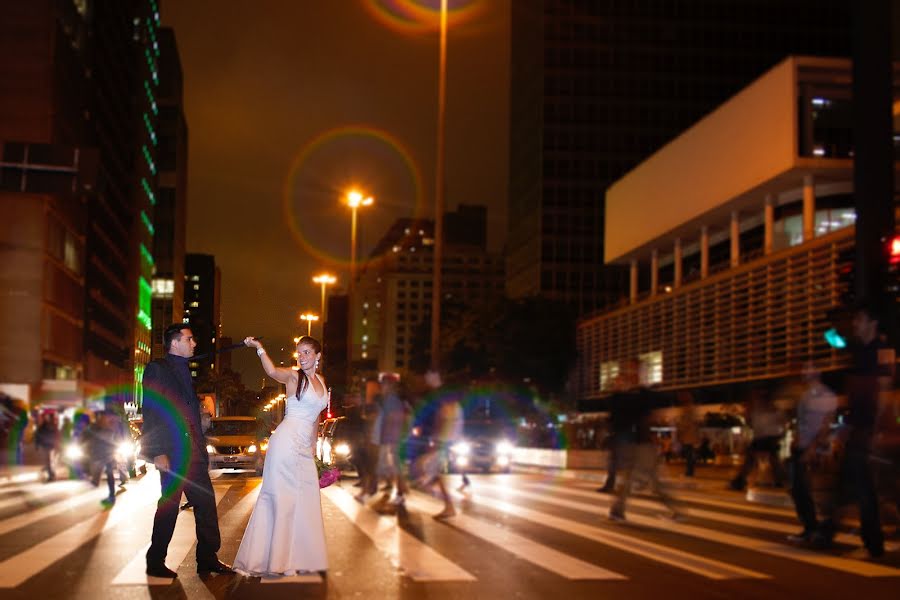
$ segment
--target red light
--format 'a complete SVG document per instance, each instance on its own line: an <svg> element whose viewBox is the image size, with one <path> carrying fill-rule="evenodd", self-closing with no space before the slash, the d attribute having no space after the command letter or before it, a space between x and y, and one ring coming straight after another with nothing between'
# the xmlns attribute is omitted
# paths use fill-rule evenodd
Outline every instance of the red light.
<svg viewBox="0 0 900 600"><path fill-rule="evenodd" d="M900 235L899 235L892 238L889 244L889 262L892 264L900 263Z"/></svg>
<svg viewBox="0 0 900 600"><path fill-rule="evenodd" d="M332 415L329 411L327 414L327 418L332 418Z"/></svg>

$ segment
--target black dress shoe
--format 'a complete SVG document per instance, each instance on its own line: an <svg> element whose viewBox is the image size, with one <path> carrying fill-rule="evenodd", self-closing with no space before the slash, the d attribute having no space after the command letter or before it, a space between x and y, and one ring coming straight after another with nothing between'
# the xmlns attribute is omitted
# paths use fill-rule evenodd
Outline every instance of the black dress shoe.
<svg viewBox="0 0 900 600"><path fill-rule="evenodd" d="M146 574L153 577L174 579L177 578L177 573L168 568L165 564L153 564L155 565L148 564L146 568Z"/></svg>
<svg viewBox="0 0 900 600"><path fill-rule="evenodd" d="M201 574L206 573L229 574L234 572L230 566L218 560L211 563L198 563L197 572Z"/></svg>

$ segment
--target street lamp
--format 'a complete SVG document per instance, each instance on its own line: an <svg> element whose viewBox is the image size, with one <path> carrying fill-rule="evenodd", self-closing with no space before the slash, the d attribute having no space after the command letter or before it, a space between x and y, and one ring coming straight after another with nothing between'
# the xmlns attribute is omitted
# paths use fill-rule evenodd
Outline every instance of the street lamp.
<svg viewBox="0 0 900 600"><path fill-rule="evenodd" d="M431 370L440 371L440 319L441 307L443 250L444 240L443 223L445 206L444 191L445 122L446 102L447 20L448 0L441 0L440 15L438 98L436 149L434 235L431 328Z"/></svg>
<svg viewBox="0 0 900 600"><path fill-rule="evenodd" d="M337 280L335 276L325 273L312 277L313 282L321 285L321 297L320 314L322 315L323 327L323 339L324 337L324 323L327 317L325 300L326 294L326 286L334 284Z"/></svg>
<svg viewBox="0 0 900 600"><path fill-rule="evenodd" d="M307 321L308 327L308 331L307 336L311 335L311 325L313 321L317 321L319 318L319 316L311 313L305 313L300 315L300 319Z"/></svg>
<svg viewBox="0 0 900 600"><path fill-rule="evenodd" d="M347 344L347 385L350 386L352 382L352 361L353 331L354 320L353 315L353 305L354 299L357 243L356 239L357 221L357 209L361 206L371 206L375 200L370 196L365 196L357 190L351 190L347 195L346 201L351 210L351 250L350 277L348 285L348 311Z"/></svg>

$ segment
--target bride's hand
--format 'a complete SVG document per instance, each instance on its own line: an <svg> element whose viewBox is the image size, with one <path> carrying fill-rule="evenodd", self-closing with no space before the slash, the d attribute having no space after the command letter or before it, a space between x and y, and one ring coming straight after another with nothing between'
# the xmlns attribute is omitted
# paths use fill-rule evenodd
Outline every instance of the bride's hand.
<svg viewBox="0 0 900 600"><path fill-rule="evenodd" d="M242 342L247 346L257 348L261 348L261 343L252 336L247 336Z"/></svg>

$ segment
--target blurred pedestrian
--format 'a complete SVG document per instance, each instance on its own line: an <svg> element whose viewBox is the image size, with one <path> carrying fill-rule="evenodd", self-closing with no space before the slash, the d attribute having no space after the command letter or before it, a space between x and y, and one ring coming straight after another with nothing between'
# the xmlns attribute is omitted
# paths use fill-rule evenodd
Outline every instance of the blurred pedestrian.
<svg viewBox="0 0 900 600"><path fill-rule="evenodd" d="M674 499L665 485L660 480L658 470L659 455L651 428L651 417L654 404L654 394L650 389L642 388L630 394L630 412L634 418L634 441L621 446L619 450L619 467L624 469L624 480L619 487L617 497L609 512L609 519L616 521L624 521L626 505L632 486L636 479L646 483L649 487L670 510L669 517L681 520L682 516Z"/></svg>
<svg viewBox="0 0 900 600"><path fill-rule="evenodd" d="M408 488L404 472L404 466L399 450L401 439L406 435L411 411L408 402L401 396L399 388L399 376L393 373L384 373L380 381L382 422L379 450L379 477L386 478L395 490L394 498L390 498L390 488L386 491L383 500L388 501L395 505L403 505Z"/></svg>
<svg viewBox="0 0 900 600"><path fill-rule="evenodd" d="M56 477L55 472L55 463L57 459L59 448L59 432L56 420L56 415L52 412L44 412L39 415L38 427L35 436L35 443L37 448L44 458L44 469L47 474L47 482L55 481Z"/></svg>
<svg viewBox="0 0 900 600"><path fill-rule="evenodd" d="M106 473L109 496L101 502L106 506L112 506L116 500L115 486L116 436L110 415L105 411L100 411L93 422L84 432L82 438L89 454L91 467L91 482L95 487L99 486L101 475Z"/></svg>
<svg viewBox="0 0 900 600"><path fill-rule="evenodd" d="M852 500L856 501L859 511L861 538L870 556L876 558L884 555L884 544L877 497L869 462L878 414L878 403L880 391L890 378L890 363L891 353L879 334L879 325L877 313L871 307L860 307L855 313L852 323L853 334L851 342L852 366L847 380L848 411L844 426L838 429L838 440L842 443L843 449L838 470L838 480L831 496L823 506L823 519L812 539L813 545L820 548L829 547L836 532L841 510Z"/></svg>
<svg viewBox="0 0 900 600"><path fill-rule="evenodd" d="M377 492L378 478L378 459L382 425L382 412L379 402L374 398L366 398L363 413L365 421L364 440L359 449L360 456L357 464L359 469L361 490L354 497L358 502L363 503L371 496Z"/></svg>
<svg viewBox="0 0 900 600"><path fill-rule="evenodd" d="M681 452L686 462L685 477L693 477L697 453L697 447L700 441L699 436L699 428L697 420L697 413L692 393L686 391L679 391L677 397L682 408L677 421L677 434L681 447Z"/></svg>
<svg viewBox="0 0 900 600"><path fill-rule="evenodd" d="M640 413L634 402L639 383L639 362L635 359L629 359L624 362L621 370L614 383L614 392L610 397L608 402L610 409L610 432L605 443L608 449L607 468L607 475L603 486L596 490L602 493L615 493L617 473L623 462L625 452L631 449L635 441L635 435L637 423Z"/></svg>
<svg viewBox="0 0 900 600"><path fill-rule="evenodd" d="M758 463L761 454L767 457L772 473L774 487L782 487L784 480L784 472L779 454L781 441L784 433L784 416L776 406L769 390L761 385L751 390L749 405L750 424L753 434L753 438L746 450L744 460L740 470L730 483L731 489L741 491L745 489L749 475Z"/></svg>
<svg viewBox="0 0 900 600"><path fill-rule="evenodd" d="M426 383L431 390L430 397L437 405L433 415L433 422L430 428L432 444L420 460L421 484L426 490L436 486L444 503L444 509L433 518L441 520L455 516L456 511L442 476L443 466L449 463L450 447L461 439L463 427L462 409L454 394L441 393L442 385L440 374L435 371L429 371L425 377Z"/></svg>
<svg viewBox="0 0 900 600"><path fill-rule="evenodd" d="M818 454L828 441L831 430L831 425L837 406L837 399L834 393L821 381L819 373L811 361L803 366L803 375L805 387L797 401L795 434L792 440L791 455L791 494L799 520L803 527L802 532L788 537L790 541L809 541L818 527L815 504L811 493L810 472L816 464Z"/></svg>

